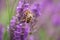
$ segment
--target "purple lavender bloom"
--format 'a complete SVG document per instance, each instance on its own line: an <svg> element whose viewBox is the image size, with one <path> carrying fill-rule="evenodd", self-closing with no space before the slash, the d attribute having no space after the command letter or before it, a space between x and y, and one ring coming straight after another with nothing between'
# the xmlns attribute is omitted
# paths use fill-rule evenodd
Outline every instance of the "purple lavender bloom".
<svg viewBox="0 0 60 40"><path fill-rule="evenodd" d="M36 4L36 3L32 5L31 9L33 13L34 13L36 17L40 16L40 4Z"/></svg>
<svg viewBox="0 0 60 40"><path fill-rule="evenodd" d="M35 16L41 15L39 14L40 12L40 4L38 3L33 3L31 6L29 3L19 2L19 3L16 10L18 14L19 12L21 15L22 11L28 10L32 11L33 14L35 14Z"/></svg>
<svg viewBox="0 0 60 40"><path fill-rule="evenodd" d="M37 20L32 18L32 13L34 18L39 16L36 15L39 15L39 10L38 6L40 5L38 5L37 4L35 9L32 9L32 5L29 5L29 3L26 3L22 1L21 0L18 4L16 11L17 11L16 15L14 16L13 17L11 21L10 22L10 28L9 26L10 34L10 40L29 40L27 39L29 32L30 32L32 27L31 26L30 24L32 23L32 19L35 20ZM33 11L32 12L32 10L33 10ZM35 13L35 11L36 11L36 12ZM38 9L37 9L37 8L38 8Z"/></svg>
<svg viewBox="0 0 60 40"><path fill-rule="evenodd" d="M25 28L22 26L26 24L21 23L23 24L19 23L14 22L14 24L12 20L11 24L12 22L12 25L10 25L10 40L26 40L26 38L28 34L28 31L27 33L26 28Z"/></svg>

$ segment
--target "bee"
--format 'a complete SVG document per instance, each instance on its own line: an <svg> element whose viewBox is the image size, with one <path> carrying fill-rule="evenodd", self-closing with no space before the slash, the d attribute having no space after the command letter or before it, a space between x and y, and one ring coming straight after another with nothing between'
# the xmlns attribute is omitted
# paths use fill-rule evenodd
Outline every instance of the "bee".
<svg viewBox="0 0 60 40"><path fill-rule="evenodd" d="M25 14L25 21L28 23L32 21L33 16L32 12L31 12L28 10L26 10L24 14Z"/></svg>

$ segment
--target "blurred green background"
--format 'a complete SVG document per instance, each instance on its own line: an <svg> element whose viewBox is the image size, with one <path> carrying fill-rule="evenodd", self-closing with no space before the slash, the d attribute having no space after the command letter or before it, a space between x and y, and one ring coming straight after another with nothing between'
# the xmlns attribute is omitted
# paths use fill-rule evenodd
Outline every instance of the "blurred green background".
<svg viewBox="0 0 60 40"><path fill-rule="evenodd" d="M1 0L1 4L0 7L1 5L0 10L0 23L2 23L3 24L5 29L4 33L3 40L9 40L9 38L7 30L10 20L15 13L16 5L17 7L18 0Z"/></svg>

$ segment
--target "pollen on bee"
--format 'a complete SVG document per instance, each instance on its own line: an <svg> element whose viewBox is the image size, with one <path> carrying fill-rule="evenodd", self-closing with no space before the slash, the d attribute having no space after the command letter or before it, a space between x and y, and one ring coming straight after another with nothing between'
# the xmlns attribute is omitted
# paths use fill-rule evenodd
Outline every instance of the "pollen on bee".
<svg viewBox="0 0 60 40"><path fill-rule="evenodd" d="M26 10L24 14L26 15L26 19L25 17L27 23L31 22L31 20L33 17L33 15L31 11L30 10Z"/></svg>

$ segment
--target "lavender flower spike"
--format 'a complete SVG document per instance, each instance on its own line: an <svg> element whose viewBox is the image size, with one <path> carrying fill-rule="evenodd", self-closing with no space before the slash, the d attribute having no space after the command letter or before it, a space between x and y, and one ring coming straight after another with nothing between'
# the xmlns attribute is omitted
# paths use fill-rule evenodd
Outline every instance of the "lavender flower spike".
<svg viewBox="0 0 60 40"><path fill-rule="evenodd" d="M28 28L24 25L27 25L23 22L24 23L17 23L17 21L15 22L11 21L12 26L11 24L10 27L10 40L27 40L28 30ZM14 20L13 18L12 20Z"/></svg>
<svg viewBox="0 0 60 40"><path fill-rule="evenodd" d="M23 2L23 1L19 1L16 11L17 12L15 16L13 16L12 20L10 22L9 30L10 30L10 40L30 40L30 39L28 39L30 35L32 35L33 32L34 30L33 30L33 27L34 27L36 21L38 21L36 19L38 17L37 15L39 15L39 10L37 10L37 5L35 6L36 7L36 9L34 9L34 10L32 9L32 5L29 5L29 3L26 2ZM31 40L33 40L33 38L31 38ZM36 14L38 14L36 15ZM35 4L34 5L35 5ZM33 11L32 10L33 10ZM36 11L36 12L35 12Z"/></svg>

